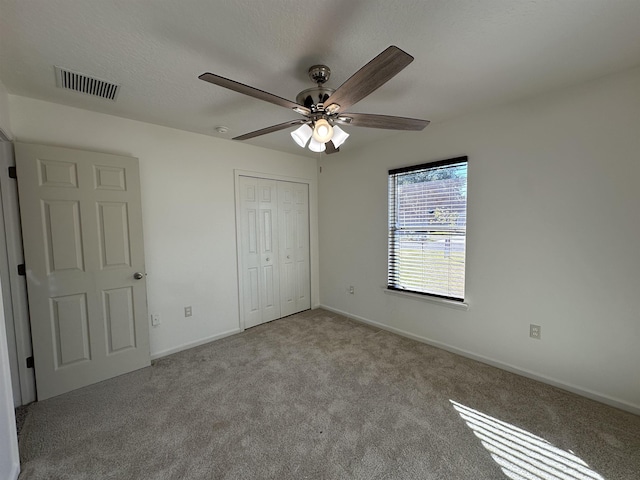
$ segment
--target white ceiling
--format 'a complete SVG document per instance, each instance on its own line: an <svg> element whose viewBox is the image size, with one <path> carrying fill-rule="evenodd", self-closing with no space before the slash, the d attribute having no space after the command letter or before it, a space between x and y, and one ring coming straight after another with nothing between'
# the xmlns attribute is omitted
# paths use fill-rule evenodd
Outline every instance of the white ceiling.
<svg viewBox="0 0 640 480"><path fill-rule="evenodd" d="M309 66L322 62L333 70L328 85L335 88L389 45L396 45L415 57L415 61L384 86L353 107L349 111L403 116L440 121L473 110L584 81L640 65L640 0L275 0L0 0L0 79L11 93L224 138L236 136L298 117L289 110L197 80L199 74L209 71L292 100L300 90L313 86L306 75ZM123 85L116 103L55 88L54 64ZM316 155L293 144L287 130L252 139L248 143L296 154ZM388 135L420 135L346 126L351 136L341 150L349 150ZM222 135L213 130L216 125L229 126L229 133Z"/></svg>

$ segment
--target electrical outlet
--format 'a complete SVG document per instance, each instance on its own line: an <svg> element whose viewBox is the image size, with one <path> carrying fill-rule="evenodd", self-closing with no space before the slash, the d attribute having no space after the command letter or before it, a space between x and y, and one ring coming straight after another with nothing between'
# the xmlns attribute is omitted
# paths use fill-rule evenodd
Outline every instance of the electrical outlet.
<svg viewBox="0 0 640 480"><path fill-rule="evenodd" d="M354 286L349 286L348 292L353 295L355 292Z"/></svg>
<svg viewBox="0 0 640 480"><path fill-rule="evenodd" d="M184 316L187 317L191 317L192 315L192 307L190 306L188 306L184 308Z"/></svg>
<svg viewBox="0 0 640 480"><path fill-rule="evenodd" d="M160 315L158 314L152 314L151 317L151 322L152 326L156 326L160 325L161 321L160 320Z"/></svg>
<svg viewBox="0 0 640 480"><path fill-rule="evenodd" d="M541 326L532 324L530 324L530 337L536 339L541 339Z"/></svg>

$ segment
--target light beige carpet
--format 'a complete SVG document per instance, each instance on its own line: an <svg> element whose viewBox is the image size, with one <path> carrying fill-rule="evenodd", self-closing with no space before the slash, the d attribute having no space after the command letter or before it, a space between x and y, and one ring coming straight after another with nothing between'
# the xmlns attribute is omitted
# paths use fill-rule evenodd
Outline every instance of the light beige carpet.
<svg viewBox="0 0 640 480"><path fill-rule="evenodd" d="M640 417L551 387L324 311L314 310L256 327L234 336L158 360L151 367L30 406L20 438L22 479L467 479L640 479Z"/></svg>

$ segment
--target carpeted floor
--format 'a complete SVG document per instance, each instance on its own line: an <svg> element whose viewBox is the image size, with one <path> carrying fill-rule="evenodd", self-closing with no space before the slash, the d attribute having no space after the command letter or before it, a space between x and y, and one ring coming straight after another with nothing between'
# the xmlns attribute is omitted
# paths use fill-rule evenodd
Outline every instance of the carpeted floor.
<svg viewBox="0 0 640 480"><path fill-rule="evenodd" d="M32 405L19 438L23 479L396 479L630 479L640 479L640 417L560 390L324 311L316 309L253 328L243 333L158 360L151 367Z"/></svg>
<svg viewBox="0 0 640 480"><path fill-rule="evenodd" d="M23 426L28 412L29 406L20 406L16 408L15 407L16 426L17 434L20 435Z"/></svg>

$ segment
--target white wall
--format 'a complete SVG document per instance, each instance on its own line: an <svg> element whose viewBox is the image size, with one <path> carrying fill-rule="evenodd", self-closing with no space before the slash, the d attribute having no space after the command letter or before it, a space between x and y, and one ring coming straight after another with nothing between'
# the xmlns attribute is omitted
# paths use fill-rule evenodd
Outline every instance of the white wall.
<svg viewBox="0 0 640 480"><path fill-rule="evenodd" d="M640 312L637 301L640 290L640 187L640 68L618 75L429 127L422 133L404 133L349 155L348 151L320 160L319 190L321 281L321 304L447 347L640 413ZM467 311L385 293L387 249L387 169L460 156L469 155L468 194ZM542 340L529 339L529 323L542 325ZM347 285L355 285L355 295L347 294Z"/></svg>
<svg viewBox="0 0 640 480"><path fill-rule="evenodd" d="M11 139L12 135L10 123L9 106L8 94L4 85L0 80L0 130L7 136Z"/></svg>
<svg viewBox="0 0 640 480"><path fill-rule="evenodd" d="M310 179L310 208L312 275L312 306L319 303L317 224L317 166L315 160L262 149L250 145L177 130L22 97L9 95L12 129L17 141L48 144L133 156L140 160L149 313L160 313L162 325L150 328L151 354L156 357L239 329L238 286L236 259L234 186L234 169ZM193 306L193 317L184 318L184 306Z"/></svg>

